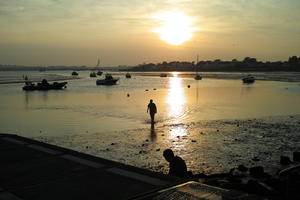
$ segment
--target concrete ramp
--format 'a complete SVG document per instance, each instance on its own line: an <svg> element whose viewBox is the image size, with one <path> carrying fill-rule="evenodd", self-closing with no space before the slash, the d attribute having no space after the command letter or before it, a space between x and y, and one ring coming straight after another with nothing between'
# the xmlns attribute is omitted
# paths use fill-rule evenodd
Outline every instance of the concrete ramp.
<svg viewBox="0 0 300 200"><path fill-rule="evenodd" d="M142 195L154 192L164 188L172 186L182 182L183 180L178 179L165 175L134 167L85 154L48 144L15 135L0 134L0 200L12 200L16 199L31 200L37 200L70 199L74 200L79 199L130 199Z"/></svg>

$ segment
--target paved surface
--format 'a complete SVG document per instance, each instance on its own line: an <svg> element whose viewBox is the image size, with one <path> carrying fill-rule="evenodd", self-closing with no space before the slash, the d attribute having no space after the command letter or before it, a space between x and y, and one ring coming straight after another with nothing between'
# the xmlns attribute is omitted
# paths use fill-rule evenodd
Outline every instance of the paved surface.
<svg viewBox="0 0 300 200"><path fill-rule="evenodd" d="M79 199L127 199L138 198L145 195L153 193L161 189L176 185L184 181L165 175L107 160L48 144L15 135L0 134L0 200L12 200L25 199L36 200L70 199L74 200Z"/></svg>

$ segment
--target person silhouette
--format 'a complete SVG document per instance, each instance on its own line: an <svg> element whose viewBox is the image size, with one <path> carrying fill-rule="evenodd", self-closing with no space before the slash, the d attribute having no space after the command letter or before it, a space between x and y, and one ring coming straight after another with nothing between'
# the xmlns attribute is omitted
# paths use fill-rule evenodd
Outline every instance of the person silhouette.
<svg viewBox="0 0 300 200"><path fill-rule="evenodd" d="M164 149L163 155L167 162L168 160L169 164L169 175L173 176L182 177L186 177L188 176L187 167L185 162L181 157L177 156L176 157L171 149L166 149L165 151Z"/></svg>
<svg viewBox="0 0 300 200"><path fill-rule="evenodd" d="M156 112L157 114L157 109L155 103L154 104L152 99L150 99L150 101L147 107L147 114L149 110L150 112L149 111L151 119L151 124L154 124L154 119Z"/></svg>

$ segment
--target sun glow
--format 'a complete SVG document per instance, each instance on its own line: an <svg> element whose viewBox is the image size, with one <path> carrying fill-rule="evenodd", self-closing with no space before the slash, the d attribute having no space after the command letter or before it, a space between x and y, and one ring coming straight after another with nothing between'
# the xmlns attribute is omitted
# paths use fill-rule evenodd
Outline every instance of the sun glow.
<svg viewBox="0 0 300 200"><path fill-rule="evenodd" d="M154 15L153 18L159 20L160 27L154 29L154 32L158 34L163 41L167 42L167 43L175 46L180 45L185 42L191 39L193 35L194 32L198 30L196 27L193 27L193 19L185 14L185 13L178 11L167 11L165 12L161 12Z"/></svg>

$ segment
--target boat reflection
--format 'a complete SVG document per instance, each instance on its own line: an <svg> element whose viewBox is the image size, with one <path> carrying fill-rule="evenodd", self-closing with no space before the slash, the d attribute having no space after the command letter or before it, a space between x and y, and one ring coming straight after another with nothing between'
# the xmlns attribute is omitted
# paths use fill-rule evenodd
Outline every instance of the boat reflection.
<svg viewBox="0 0 300 200"><path fill-rule="evenodd" d="M167 95L166 101L168 106L168 117L172 119L172 123L178 123L180 122L179 118L184 114L184 106L186 102L186 99L184 90L182 86L182 79L177 77L173 77L169 79L169 91Z"/></svg>

